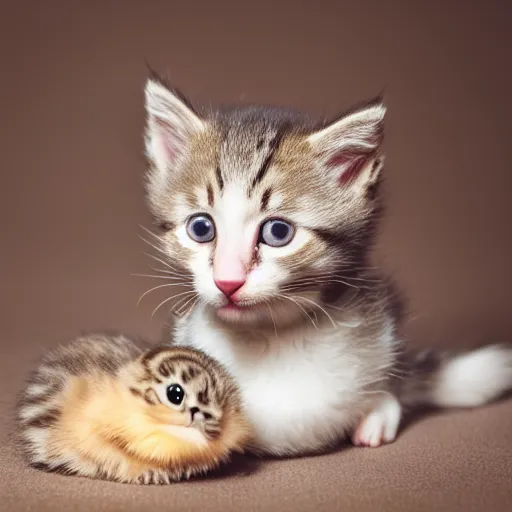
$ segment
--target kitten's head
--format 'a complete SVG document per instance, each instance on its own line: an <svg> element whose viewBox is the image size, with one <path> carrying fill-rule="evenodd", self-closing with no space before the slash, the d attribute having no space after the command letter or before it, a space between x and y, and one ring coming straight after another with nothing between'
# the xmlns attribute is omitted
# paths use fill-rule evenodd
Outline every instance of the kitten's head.
<svg viewBox="0 0 512 512"><path fill-rule="evenodd" d="M158 423L198 428L208 439L215 439L220 436L222 425L229 421L229 415L241 414L239 392L230 375L211 358L193 349L181 348L157 347L139 358L130 369L131 377L130 392L149 405L147 412L152 419Z"/></svg>
<svg viewBox="0 0 512 512"><path fill-rule="evenodd" d="M161 248L173 262L189 272L197 295L221 321L238 323L291 321L311 310L344 281L348 283L365 263L374 234L379 206L377 190L383 158L380 153L385 108L380 98L359 107L329 123L318 124L295 112L257 107L245 107L199 112L179 93L170 89L162 80L150 79L146 86L146 150L149 162L147 192L150 209L161 229Z"/></svg>

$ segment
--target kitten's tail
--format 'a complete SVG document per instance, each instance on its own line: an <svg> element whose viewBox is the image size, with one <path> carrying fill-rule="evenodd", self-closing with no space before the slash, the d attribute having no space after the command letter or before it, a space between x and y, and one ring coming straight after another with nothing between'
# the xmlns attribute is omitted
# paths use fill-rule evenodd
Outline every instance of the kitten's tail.
<svg viewBox="0 0 512 512"><path fill-rule="evenodd" d="M421 352L412 357L407 357L404 361L405 374L397 382L399 400L406 406L420 406L424 405L449 408L456 407L477 407L493 401L512 389L512 346L500 345L493 345L462 353L444 353L432 351Z"/></svg>

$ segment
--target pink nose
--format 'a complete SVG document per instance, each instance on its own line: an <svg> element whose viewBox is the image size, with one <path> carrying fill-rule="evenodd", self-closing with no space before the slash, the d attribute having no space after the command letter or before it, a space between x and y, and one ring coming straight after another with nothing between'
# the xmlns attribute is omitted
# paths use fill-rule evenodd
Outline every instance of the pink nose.
<svg viewBox="0 0 512 512"><path fill-rule="evenodd" d="M219 290L223 292L228 297L235 293L235 292L245 284L245 280L215 280L215 284Z"/></svg>

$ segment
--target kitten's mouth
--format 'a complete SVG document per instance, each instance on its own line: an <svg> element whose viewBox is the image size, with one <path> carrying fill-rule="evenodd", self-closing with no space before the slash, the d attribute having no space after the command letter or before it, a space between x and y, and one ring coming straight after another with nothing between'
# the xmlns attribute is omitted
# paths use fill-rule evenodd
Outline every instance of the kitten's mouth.
<svg viewBox="0 0 512 512"><path fill-rule="evenodd" d="M228 310L241 311L246 310L251 308L253 306L248 305L244 305L231 302L218 309Z"/></svg>
<svg viewBox="0 0 512 512"><path fill-rule="evenodd" d="M257 311L262 308L262 304L255 303L251 304L245 304L232 302L228 302L228 303L216 309L216 313L219 318L226 321L235 322L240 322L246 320L248 316L255 313Z"/></svg>
<svg viewBox="0 0 512 512"><path fill-rule="evenodd" d="M246 312L251 310L258 306L256 305L247 305L231 302L230 302L225 305L218 308L217 311L219 314L225 312Z"/></svg>

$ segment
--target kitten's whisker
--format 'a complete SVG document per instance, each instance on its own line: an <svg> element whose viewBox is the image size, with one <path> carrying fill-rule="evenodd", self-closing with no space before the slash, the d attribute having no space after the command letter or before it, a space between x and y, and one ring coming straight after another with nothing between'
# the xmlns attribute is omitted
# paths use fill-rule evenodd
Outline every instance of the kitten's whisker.
<svg viewBox="0 0 512 512"><path fill-rule="evenodd" d="M189 297L185 296L179 299L171 308L171 312L174 312L181 308L184 303L186 303ZM197 293L193 295L192 298L195 298L197 295ZM178 296L177 294L176 297Z"/></svg>
<svg viewBox="0 0 512 512"><path fill-rule="evenodd" d="M326 281L327 285L329 283L336 283L343 284L350 287L357 289L362 288L369 288L364 286L352 284L343 279L337 278L339 279L327 279Z"/></svg>
<svg viewBox="0 0 512 512"><path fill-rule="evenodd" d="M190 307L189 310L193 307L194 307L196 301L198 300L197 297L191 297L185 301L185 303L178 308L173 307L173 310L176 310L177 314L182 315L186 309L187 305L192 301L194 301Z"/></svg>
<svg viewBox="0 0 512 512"><path fill-rule="evenodd" d="M346 273L351 272L363 271L371 267L352 267L348 266L344 268L339 268L339 267L321 272L304 276L306 278L338 277L342 279L362 281L371 282L381 282L383 279L369 277L353 276ZM342 271L346 270L346 272Z"/></svg>
<svg viewBox="0 0 512 512"><path fill-rule="evenodd" d="M182 278L191 277L184 274L179 274L175 272L150 266L149 268L154 271L157 272L168 275L175 276L179 278Z"/></svg>
<svg viewBox="0 0 512 512"><path fill-rule="evenodd" d="M274 328L274 329L276 336L278 336L276 324L274 318L269 304L267 303L265 304L269 312Z"/></svg>
<svg viewBox="0 0 512 512"><path fill-rule="evenodd" d="M373 283L377 283L383 281L380 279L373 279L357 277L352 276L340 275L335 276L338 277L342 279L359 281L364 282Z"/></svg>
<svg viewBox="0 0 512 512"><path fill-rule="evenodd" d="M375 279L359 277L351 276L343 274L331 274L333 275L329 277L335 277L341 279L347 280L348 281L352 280L354 281L373 284L382 282L382 279Z"/></svg>
<svg viewBox="0 0 512 512"><path fill-rule="evenodd" d="M388 380L388 376L384 376L379 378L366 382L363 381L361 385L365 387L368 387L381 382L384 381Z"/></svg>
<svg viewBox="0 0 512 512"><path fill-rule="evenodd" d="M312 324L315 329L318 330L317 326L306 310L294 299L290 296L284 294L280 294L277 296L288 300L289 300L293 303L301 310L304 315ZM316 315L315 313L315 317L316 319Z"/></svg>
<svg viewBox="0 0 512 512"><path fill-rule="evenodd" d="M337 325L327 311L324 309L319 305L313 301L304 297L296 295L294 297L298 300L304 300L312 304L323 312L329 319L334 327L337 327Z"/></svg>
<svg viewBox="0 0 512 512"><path fill-rule="evenodd" d="M318 284L318 281L314 281L312 280L311 282L295 281L291 283L285 285L280 289L287 289L296 288L302 286L306 286Z"/></svg>
<svg viewBox="0 0 512 512"><path fill-rule="evenodd" d="M326 303L322 304L326 307L337 310L338 311L342 312L346 312L347 310L347 308L342 308L330 305L331 304L324 304Z"/></svg>
<svg viewBox="0 0 512 512"><path fill-rule="evenodd" d="M193 308L197 301L197 300L194 296L192 304L189 307L187 302L185 302L182 307L181 305L178 309L174 308L171 311L171 313L178 316L178 317L182 317L190 312L191 308Z"/></svg>
<svg viewBox="0 0 512 512"><path fill-rule="evenodd" d="M181 316L188 315L193 308L195 307L199 300L197 297L186 309L180 310L179 316Z"/></svg>
<svg viewBox="0 0 512 512"><path fill-rule="evenodd" d="M144 226L140 224L139 223L139 227L155 238L156 240L160 241L161 239L158 235L149 229Z"/></svg>
<svg viewBox="0 0 512 512"><path fill-rule="evenodd" d="M321 281L315 280L317 281L305 282L307 283L298 282L285 286L280 289L282 291L318 291L325 285L332 283L334 281ZM351 286L351 288L357 288L352 286Z"/></svg>
<svg viewBox="0 0 512 512"><path fill-rule="evenodd" d="M311 282L313 283L297 283L295 284L282 287L282 288L279 289L284 292L295 291L302 291L300 290L309 291L319 291L320 287L315 285L322 283L315 283Z"/></svg>
<svg viewBox="0 0 512 512"><path fill-rule="evenodd" d="M346 312L352 306L354 302L354 298L351 299L351 300L344 304L344 307L342 308L336 306L330 305L332 304L323 303L323 306L342 312Z"/></svg>
<svg viewBox="0 0 512 512"><path fill-rule="evenodd" d="M403 380L406 376L407 375L399 375L389 371L387 373L388 377L389 376L399 380Z"/></svg>
<svg viewBox="0 0 512 512"><path fill-rule="evenodd" d="M150 242L146 239L140 235L138 235L139 238L146 243L151 247L157 251L157 252L163 254L165 257L166 255L163 249Z"/></svg>
<svg viewBox="0 0 512 512"><path fill-rule="evenodd" d="M176 286L190 286L188 287L192 286L186 283L168 283L162 285L156 286L148 290L142 294L137 303L137 307L138 307L143 298L151 292L160 288Z"/></svg>
<svg viewBox="0 0 512 512"><path fill-rule="evenodd" d="M165 266L171 269L172 270L177 271L180 269L177 269L172 265L168 262L163 259L153 255L149 253L145 253L143 254L159 262Z"/></svg>
<svg viewBox="0 0 512 512"><path fill-rule="evenodd" d="M161 302L155 309L152 313L151 318L153 318L155 314L163 305L172 300L183 295L188 294L194 294L197 292L193 291L187 291L170 297Z"/></svg>
<svg viewBox="0 0 512 512"><path fill-rule="evenodd" d="M160 275L142 274L133 273L129 276L144 277L153 278L157 279L172 280L186 279L186 276L164 276ZM187 284L191 283L191 281L186 281Z"/></svg>
<svg viewBox="0 0 512 512"><path fill-rule="evenodd" d="M306 278L304 279L298 280L289 285L290 286L296 288L304 287L309 286L330 284L335 283L339 283L355 289L363 288L364 289L372 289L368 286L359 285L359 286L349 283L344 280L339 279L321 278ZM284 287L282 289L286 291L287 287Z"/></svg>
<svg viewBox="0 0 512 512"><path fill-rule="evenodd" d="M191 304L186 312L188 314L201 300L200 296L198 294L196 298Z"/></svg>
<svg viewBox="0 0 512 512"><path fill-rule="evenodd" d="M329 276L325 276L320 279L325 279L329 280L338 279L345 281L345 284L349 283L353 281L352 285L358 285L362 287L363 286L359 283L368 283L371 285L381 282L381 280L372 280L360 278L355 278L350 276L333 275Z"/></svg>
<svg viewBox="0 0 512 512"><path fill-rule="evenodd" d="M346 270L347 271L373 271L378 270L378 267L372 266L354 266L347 262L345 258L336 258L328 260L331 267L330 269L326 270L327 272L340 271ZM289 267L292 270L304 268L302 263L299 262Z"/></svg>
<svg viewBox="0 0 512 512"><path fill-rule="evenodd" d="M350 287L355 288L362 288L362 286L357 286L349 283L344 280L338 279L323 278L316 281L317 282L321 284L327 284L336 283L343 284Z"/></svg>

